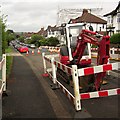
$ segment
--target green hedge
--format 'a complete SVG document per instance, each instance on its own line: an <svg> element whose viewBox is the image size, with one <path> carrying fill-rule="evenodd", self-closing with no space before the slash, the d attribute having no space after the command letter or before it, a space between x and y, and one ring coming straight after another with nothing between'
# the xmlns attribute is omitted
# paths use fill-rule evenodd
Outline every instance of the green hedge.
<svg viewBox="0 0 120 120"><path fill-rule="evenodd" d="M118 44L116 43L120 44L120 33L119 33L112 35L110 38L110 42L114 44Z"/></svg>

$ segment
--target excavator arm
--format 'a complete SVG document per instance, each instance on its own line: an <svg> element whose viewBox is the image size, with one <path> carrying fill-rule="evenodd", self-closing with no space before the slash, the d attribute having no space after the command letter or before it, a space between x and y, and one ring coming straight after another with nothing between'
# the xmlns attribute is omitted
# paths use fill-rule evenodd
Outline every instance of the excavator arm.
<svg viewBox="0 0 120 120"><path fill-rule="evenodd" d="M75 64L79 65L85 49L87 45L87 43L89 43L97 46L98 48L97 63L97 65L107 64L109 56L109 52L110 42L109 38L111 37L107 36L103 36L95 32L87 30L82 30L82 31L78 37L76 48L74 52L73 53L73 58L77 59ZM99 90L100 86L100 82L103 77L104 77L106 73L104 72L102 73L100 73L96 74L96 78L95 83L96 90Z"/></svg>

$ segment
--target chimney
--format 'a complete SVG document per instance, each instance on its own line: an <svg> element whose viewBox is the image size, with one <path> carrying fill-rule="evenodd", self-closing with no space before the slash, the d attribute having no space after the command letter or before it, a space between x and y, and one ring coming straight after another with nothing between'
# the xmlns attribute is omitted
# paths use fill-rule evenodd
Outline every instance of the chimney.
<svg viewBox="0 0 120 120"><path fill-rule="evenodd" d="M87 9L83 9L83 14L89 13L88 12L88 10Z"/></svg>

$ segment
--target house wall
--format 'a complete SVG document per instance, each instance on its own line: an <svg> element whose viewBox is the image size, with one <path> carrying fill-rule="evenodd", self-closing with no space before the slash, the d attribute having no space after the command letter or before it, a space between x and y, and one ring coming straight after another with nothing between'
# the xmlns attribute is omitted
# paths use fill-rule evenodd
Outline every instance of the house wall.
<svg viewBox="0 0 120 120"><path fill-rule="evenodd" d="M53 37L57 37L58 35L59 33L60 35L59 31L47 31L47 38Z"/></svg>
<svg viewBox="0 0 120 120"><path fill-rule="evenodd" d="M107 18L107 27L111 27L109 26L114 27L115 27L114 32L114 33L118 33L119 32L120 34L120 8L119 8L116 15L112 16L114 15L108 15Z"/></svg>
<svg viewBox="0 0 120 120"><path fill-rule="evenodd" d="M87 22L86 29L89 29L90 24L92 26L94 31L106 31L106 26L105 24L103 28L103 24L97 24L93 23L95 24L91 23L92 24L88 23Z"/></svg>

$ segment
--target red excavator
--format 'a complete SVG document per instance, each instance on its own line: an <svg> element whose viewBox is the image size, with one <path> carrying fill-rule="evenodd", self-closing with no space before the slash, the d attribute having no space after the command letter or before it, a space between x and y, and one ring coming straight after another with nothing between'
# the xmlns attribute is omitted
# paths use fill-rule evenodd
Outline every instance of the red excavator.
<svg viewBox="0 0 120 120"><path fill-rule="evenodd" d="M97 54L98 52L97 59L97 65L101 65L106 64L108 63L109 53L110 42L109 38L110 38L108 35L104 36L95 32L89 30L83 29L84 25L81 23L75 23L73 24L67 24L64 31L65 32L66 40L65 45L60 47L60 62L70 67L72 66L70 65L77 65L78 67L78 69L88 67L92 65L91 62L91 45L96 45L98 48ZM84 91L91 91L100 90L103 79L103 77L107 74L104 72L100 73L99 73L92 75L84 76L79 78L80 80L80 85ZM71 75L68 75L61 70L62 69L57 68L58 73L62 76L63 76L64 80L69 84L71 79Z"/></svg>

